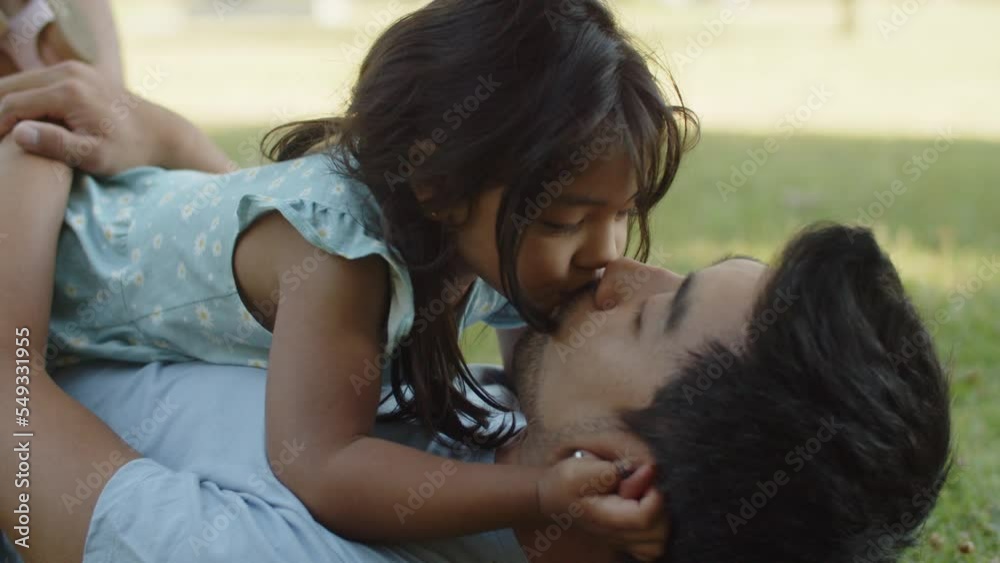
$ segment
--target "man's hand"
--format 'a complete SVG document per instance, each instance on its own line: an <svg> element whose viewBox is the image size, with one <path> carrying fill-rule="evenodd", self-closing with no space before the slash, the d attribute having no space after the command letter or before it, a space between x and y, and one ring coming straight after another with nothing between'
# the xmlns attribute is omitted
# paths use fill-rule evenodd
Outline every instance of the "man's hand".
<svg viewBox="0 0 1000 563"><path fill-rule="evenodd" d="M589 456L581 459L570 458L557 463L548 470L538 485L540 512L543 517L558 513L567 513L579 520L582 528L595 535L603 538L611 545L641 561L652 561L663 555L669 531L664 513L662 494L652 486L653 470L652 465L644 465L630 473L624 462L608 462Z"/></svg>
<svg viewBox="0 0 1000 563"><path fill-rule="evenodd" d="M67 61L46 68L13 74L0 79L0 138L12 131L17 142L25 151L59 161L94 175L113 175L131 168L147 165L169 168L182 168L220 173L236 170L236 166L207 136L182 117L130 92L117 82L107 79L98 69L78 61Z"/></svg>
<svg viewBox="0 0 1000 563"><path fill-rule="evenodd" d="M142 122L148 113L148 102L130 93L122 86L106 79L93 67L76 61L67 61L46 68L17 73L0 79L0 137L14 130L14 138L25 151L56 160L96 175L109 175L141 165L155 165L158 158L156 131L149 130L148 123Z"/></svg>

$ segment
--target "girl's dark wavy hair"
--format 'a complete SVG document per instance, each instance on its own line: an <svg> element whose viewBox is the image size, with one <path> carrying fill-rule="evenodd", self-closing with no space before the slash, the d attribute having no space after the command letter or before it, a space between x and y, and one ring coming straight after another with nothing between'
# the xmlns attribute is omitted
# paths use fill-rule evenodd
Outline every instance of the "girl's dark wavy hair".
<svg viewBox="0 0 1000 563"><path fill-rule="evenodd" d="M684 106L675 84L669 80L678 103L672 104L646 62L652 60L619 25L607 4L600 0L436 0L390 25L376 40L363 61L346 112L341 116L294 122L269 131L261 143L266 155L276 161L294 159L319 149L327 151L337 171L367 185L382 210L384 238L410 269L417 308L441 299L454 264L454 240L449 229L428 218L429 212L471 201L492 185L506 185L496 224L503 290L528 324L543 331L554 327L547 313L524 301L517 282L516 259L529 206L537 204L546 184L580 164L580 149L614 132L614 146L625 150L636 171L639 186L638 211L629 226L640 235L635 257L645 261L649 250L649 211L666 193L677 172L682 154L698 140L697 118ZM489 406L503 410L474 380L460 353L454 303L446 302L446 311L414 329L391 369L392 391L399 407L389 418L420 421L426 428L464 442L486 428L488 412L464 396L469 387ZM507 438L509 432L477 435L478 444L493 448ZM433 197L420 205L413 186L430 186Z"/></svg>

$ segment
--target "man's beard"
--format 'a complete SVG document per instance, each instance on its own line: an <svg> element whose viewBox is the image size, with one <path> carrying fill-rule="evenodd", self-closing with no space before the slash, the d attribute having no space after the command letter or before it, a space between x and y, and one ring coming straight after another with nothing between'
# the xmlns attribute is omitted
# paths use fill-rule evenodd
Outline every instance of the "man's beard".
<svg viewBox="0 0 1000 563"><path fill-rule="evenodd" d="M530 421L539 414L535 409L543 355L551 339L551 335L529 328L518 340L515 344L509 378L513 383L519 402L521 410ZM594 281L585 285L574 292L559 309L554 317L559 328L572 311L582 304L585 299L593 299L598 283Z"/></svg>
<svg viewBox="0 0 1000 563"><path fill-rule="evenodd" d="M528 417L533 415L542 358L550 337L546 334L529 328L516 342L513 353L510 379L514 386L518 399L521 411Z"/></svg>

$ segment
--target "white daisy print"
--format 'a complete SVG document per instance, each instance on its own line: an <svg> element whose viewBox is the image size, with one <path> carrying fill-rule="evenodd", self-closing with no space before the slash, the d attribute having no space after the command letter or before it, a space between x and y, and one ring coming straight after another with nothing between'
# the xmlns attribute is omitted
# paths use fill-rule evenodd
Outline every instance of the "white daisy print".
<svg viewBox="0 0 1000 563"><path fill-rule="evenodd" d="M75 285L69 283L64 286L64 290L65 294L69 297L74 297L78 294L78 290Z"/></svg>
<svg viewBox="0 0 1000 563"><path fill-rule="evenodd" d="M71 216L70 222L75 226L81 228L86 225L86 216L82 214L75 214Z"/></svg>
<svg viewBox="0 0 1000 563"><path fill-rule="evenodd" d="M153 185L153 180L148 178L143 182L144 186L149 187Z"/></svg>
<svg viewBox="0 0 1000 563"><path fill-rule="evenodd" d="M305 171L302 175L303 178L308 178L312 176L314 172L314 168L309 168L309 169Z"/></svg>
<svg viewBox="0 0 1000 563"><path fill-rule="evenodd" d="M124 207L119 209L118 213L116 215L116 219L120 220L127 219L131 218L133 208L129 207Z"/></svg>
<svg viewBox="0 0 1000 563"><path fill-rule="evenodd" d="M201 325L206 328L211 328L214 326L212 320L212 316L207 307L203 304L198 304L195 309L195 313Z"/></svg>
<svg viewBox="0 0 1000 563"><path fill-rule="evenodd" d="M223 198L220 196L221 197L216 197L211 200L210 204L212 207L216 207L222 202Z"/></svg>
<svg viewBox="0 0 1000 563"><path fill-rule="evenodd" d="M333 192L338 195L343 193L344 189L344 185L342 184L338 184L333 188Z"/></svg>
<svg viewBox="0 0 1000 563"><path fill-rule="evenodd" d="M140 287L144 285L144 274L141 272L137 272L133 278L133 284Z"/></svg>
<svg viewBox="0 0 1000 563"><path fill-rule="evenodd" d="M163 320L163 315L162 317L163 310L162 305L156 305L153 309L153 311L150 317L151 322L155 324L161 324Z"/></svg>
<svg viewBox="0 0 1000 563"><path fill-rule="evenodd" d="M131 260L133 264L138 264L141 258L141 250L138 248L134 248L132 251L131 256Z"/></svg>
<svg viewBox="0 0 1000 563"><path fill-rule="evenodd" d="M153 237L152 241L152 245L154 249L158 250L161 248L162 244L163 237L162 233L158 233Z"/></svg>
<svg viewBox="0 0 1000 563"><path fill-rule="evenodd" d="M220 222L220 216L215 216L217 217L214 217L210 225L210 230L213 231L219 226Z"/></svg>
<svg viewBox="0 0 1000 563"><path fill-rule="evenodd" d="M180 279L186 279L187 275L187 270L186 266L183 262L179 262L177 269L177 277Z"/></svg>
<svg viewBox="0 0 1000 563"><path fill-rule="evenodd" d="M78 348L82 347L89 343L89 341L86 337L79 336L68 339L68 341L71 346Z"/></svg>
<svg viewBox="0 0 1000 563"><path fill-rule="evenodd" d="M248 365L252 367L265 368L267 367L267 362L262 360L255 359L251 359L249 360L248 361Z"/></svg>
<svg viewBox="0 0 1000 563"><path fill-rule="evenodd" d="M174 192L168 192L162 197L158 203L158 206L163 206L163 205L172 201L174 197Z"/></svg>
<svg viewBox="0 0 1000 563"><path fill-rule="evenodd" d="M325 239L329 237L329 230L324 227L320 227L317 231L320 236L320 237Z"/></svg>
<svg viewBox="0 0 1000 563"><path fill-rule="evenodd" d="M255 168L249 170L246 175L247 179L255 179L256 177L259 173L259 168Z"/></svg>
<svg viewBox="0 0 1000 563"><path fill-rule="evenodd" d="M194 245L194 254L199 257L205 250L207 246L207 235L203 232L198 235L195 240Z"/></svg>
<svg viewBox="0 0 1000 563"><path fill-rule="evenodd" d="M153 344L158 347L166 349L167 348L169 348L169 344L167 341L160 339L153 341Z"/></svg>
<svg viewBox="0 0 1000 563"><path fill-rule="evenodd" d="M299 193L299 197L308 197L310 196L312 191L312 187L310 186L304 189Z"/></svg>
<svg viewBox="0 0 1000 563"><path fill-rule="evenodd" d="M216 240L212 246L212 251L213 255L217 257L222 255L222 244L220 240Z"/></svg>
<svg viewBox="0 0 1000 563"><path fill-rule="evenodd" d="M118 198L118 203L121 205L130 205L133 200L133 194L128 193L123 195Z"/></svg>
<svg viewBox="0 0 1000 563"><path fill-rule="evenodd" d="M113 232L110 227L105 227L103 231L104 236L107 241L110 241L113 237Z"/></svg>
<svg viewBox="0 0 1000 563"><path fill-rule="evenodd" d="M183 220L189 219L194 212L194 208L193 204L189 203L182 207L181 212L181 216Z"/></svg>
<svg viewBox="0 0 1000 563"><path fill-rule="evenodd" d="M302 167L305 163L306 162L302 159L296 159L292 164L290 168L292 170L296 170Z"/></svg>
<svg viewBox="0 0 1000 563"><path fill-rule="evenodd" d="M269 186L268 190L271 191L278 188L279 187L284 183L285 177L281 176L272 181L270 185Z"/></svg>

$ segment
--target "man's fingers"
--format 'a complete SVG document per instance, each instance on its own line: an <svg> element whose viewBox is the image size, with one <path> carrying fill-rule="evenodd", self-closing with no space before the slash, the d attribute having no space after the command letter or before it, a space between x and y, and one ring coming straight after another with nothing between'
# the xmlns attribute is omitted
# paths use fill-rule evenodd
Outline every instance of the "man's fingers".
<svg viewBox="0 0 1000 563"><path fill-rule="evenodd" d="M47 86L34 90L10 94L0 104L0 136L7 134L19 121L46 118L62 119L67 111L78 107L71 104L70 95L70 90L63 84Z"/></svg>
<svg viewBox="0 0 1000 563"><path fill-rule="evenodd" d="M34 89L49 85L61 78L51 69L54 67L45 67L43 68L17 72L0 78L0 100L10 94L26 90Z"/></svg>
<svg viewBox="0 0 1000 563"><path fill-rule="evenodd" d="M13 136L18 145L27 152L55 160L61 161L73 167L89 168L96 153L95 149L97 140L93 137L77 134L55 124L35 121L21 121L13 130Z"/></svg>
<svg viewBox="0 0 1000 563"><path fill-rule="evenodd" d="M41 68L18 72L0 78L0 100L10 94L22 91L35 89L51 85L69 78L81 78L90 70L87 64L77 61L66 61Z"/></svg>

